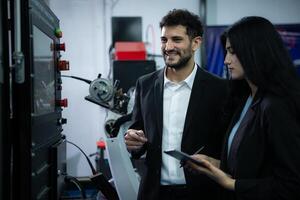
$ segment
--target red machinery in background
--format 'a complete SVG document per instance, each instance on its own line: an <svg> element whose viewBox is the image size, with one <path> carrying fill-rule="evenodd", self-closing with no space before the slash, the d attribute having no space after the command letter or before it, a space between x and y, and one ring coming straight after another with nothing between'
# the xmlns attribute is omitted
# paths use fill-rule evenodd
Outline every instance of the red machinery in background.
<svg viewBox="0 0 300 200"><path fill-rule="evenodd" d="M146 51L145 44L142 42L116 42L115 45L115 60L121 61L130 60L146 60Z"/></svg>

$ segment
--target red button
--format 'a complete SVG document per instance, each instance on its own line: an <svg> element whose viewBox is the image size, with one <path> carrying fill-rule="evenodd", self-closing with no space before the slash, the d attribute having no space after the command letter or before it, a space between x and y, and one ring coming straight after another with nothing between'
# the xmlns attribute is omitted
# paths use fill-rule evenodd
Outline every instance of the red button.
<svg viewBox="0 0 300 200"><path fill-rule="evenodd" d="M60 43L62 44L56 44L56 50L59 51L65 51L65 43Z"/></svg>
<svg viewBox="0 0 300 200"><path fill-rule="evenodd" d="M105 149L106 147L105 142L101 140L99 141L97 141L97 147L101 149Z"/></svg>
<svg viewBox="0 0 300 200"><path fill-rule="evenodd" d="M69 70L69 61L64 60L60 60L58 63L58 70L63 71Z"/></svg>
<svg viewBox="0 0 300 200"><path fill-rule="evenodd" d="M67 107L68 105L68 101L65 97L65 99L59 100L57 100L57 106L63 107Z"/></svg>

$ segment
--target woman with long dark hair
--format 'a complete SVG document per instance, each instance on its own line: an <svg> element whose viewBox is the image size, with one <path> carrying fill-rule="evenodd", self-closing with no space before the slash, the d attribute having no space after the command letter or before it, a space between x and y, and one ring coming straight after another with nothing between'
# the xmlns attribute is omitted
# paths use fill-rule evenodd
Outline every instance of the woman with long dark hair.
<svg viewBox="0 0 300 200"><path fill-rule="evenodd" d="M273 200L279 199L294 200L300 200L300 81L293 64L280 36L274 27L266 18L251 16L243 18L231 26L222 36L222 40L226 54L224 62L227 67L232 89L231 107L237 107L227 133L222 154L221 161L201 154L193 155L194 158L202 162L201 166L188 162L185 166L192 171L204 174L208 176L226 189L222 195L222 199Z"/></svg>

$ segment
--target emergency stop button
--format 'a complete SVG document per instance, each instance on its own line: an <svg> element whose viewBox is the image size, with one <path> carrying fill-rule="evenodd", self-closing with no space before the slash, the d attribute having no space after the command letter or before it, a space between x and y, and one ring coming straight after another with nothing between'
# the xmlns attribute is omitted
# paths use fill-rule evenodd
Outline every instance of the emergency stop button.
<svg viewBox="0 0 300 200"><path fill-rule="evenodd" d="M57 106L63 107L67 107L68 105L68 101L65 97L65 99L57 100L56 102Z"/></svg>

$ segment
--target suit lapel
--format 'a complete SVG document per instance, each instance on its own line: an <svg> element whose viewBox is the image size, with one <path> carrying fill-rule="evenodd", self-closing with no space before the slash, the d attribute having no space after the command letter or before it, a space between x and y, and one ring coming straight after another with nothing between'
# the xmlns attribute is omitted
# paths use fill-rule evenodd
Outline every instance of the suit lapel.
<svg viewBox="0 0 300 200"><path fill-rule="evenodd" d="M156 121L158 133L160 137L162 136L163 118L163 92L164 74L164 70L161 70L161 71L158 75L157 79L155 80L154 87L154 102L153 109L155 109L156 117Z"/></svg>
<svg viewBox="0 0 300 200"><path fill-rule="evenodd" d="M247 96L246 96L242 98L241 102L238 106L235 112L234 113L229 125L227 129L227 131L225 135L225 144L227 144L223 146L223 151L221 152L226 152L222 158L224 161L227 160L227 153L228 149L227 142L228 144L229 135L233 127L239 119L240 116L244 105L247 99Z"/></svg>
<svg viewBox="0 0 300 200"><path fill-rule="evenodd" d="M251 108L250 107L242 120L236 133L233 139L230 150L229 155L227 159L227 164L231 174L234 175L235 175L236 169L237 157L239 150L239 148L244 139L249 135L249 127L252 123L252 121L255 115L255 111Z"/></svg>
<svg viewBox="0 0 300 200"><path fill-rule="evenodd" d="M225 138L222 149L221 161L222 159L221 165L221 169L227 169L228 163L227 165L228 156L227 151L228 153L228 143L229 135L234 125L235 125L239 118L244 105L245 101L243 100L238 107L235 112L227 129L227 131L225 135Z"/></svg>
<svg viewBox="0 0 300 200"><path fill-rule="evenodd" d="M226 169L226 171L231 170L231 171L234 169L229 169L230 167L232 168L234 167L229 165L236 165L228 162L228 159L231 159L227 156L228 148L228 144L229 134L230 134L233 127L239 119L240 115L245 104L248 96L244 96L234 115L228 128L226 133L225 140L223 146L221 161L221 169ZM249 136L249 130L247 130L247 124L251 123L250 125L252 124L251 120L252 121L256 114L257 107L262 98L263 94L259 89L257 93L254 98L252 103L242 121L237 131L236 135L241 133L239 132L244 132L240 141L238 143L237 149L238 148L245 138ZM238 151L238 149L235 150Z"/></svg>
<svg viewBox="0 0 300 200"><path fill-rule="evenodd" d="M183 139L187 136L188 132L188 130L192 121L193 116L194 116L197 109L196 109L199 105L199 104L201 97L204 93L204 87L203 87L205 80L206 79L204 70L198 66L194 81L193 86L191 93L188 107L186 115L185 123L183 133Z"/></svg>
<svg viewBox="0 0 300 200"><path fill-rule="evenodd" d="M247 140L247 136L248 138L252 132L253 133L255 132L251 131L251 126L253 126L255 117L257 111L257 107L262 98L262 93L258 90L256 94L252 103L241 122L232 142L231 147L227 161L227 163L228 167L232 174L233 176L236 172L236 170L238 158L238 153L240 152L239 148L241 147L244 140Z"/></svg>
<svg viewBox="0 0 300 200"><path fill-rule="evenodd" d="M254 123L252 122L255 116L258 104L259 104L262 99L262 93L259 91L257 91L257 93L254 98L251 104L251 105L245 115L241 122L236 134L236 135L240 133L241 132L245 132L245 134L243 134L242 139L239 143L241 143L245 137L246 137L250 134L248 134L247 125L252 124ZM236 123L235 121L234 125Z"/></svg>

